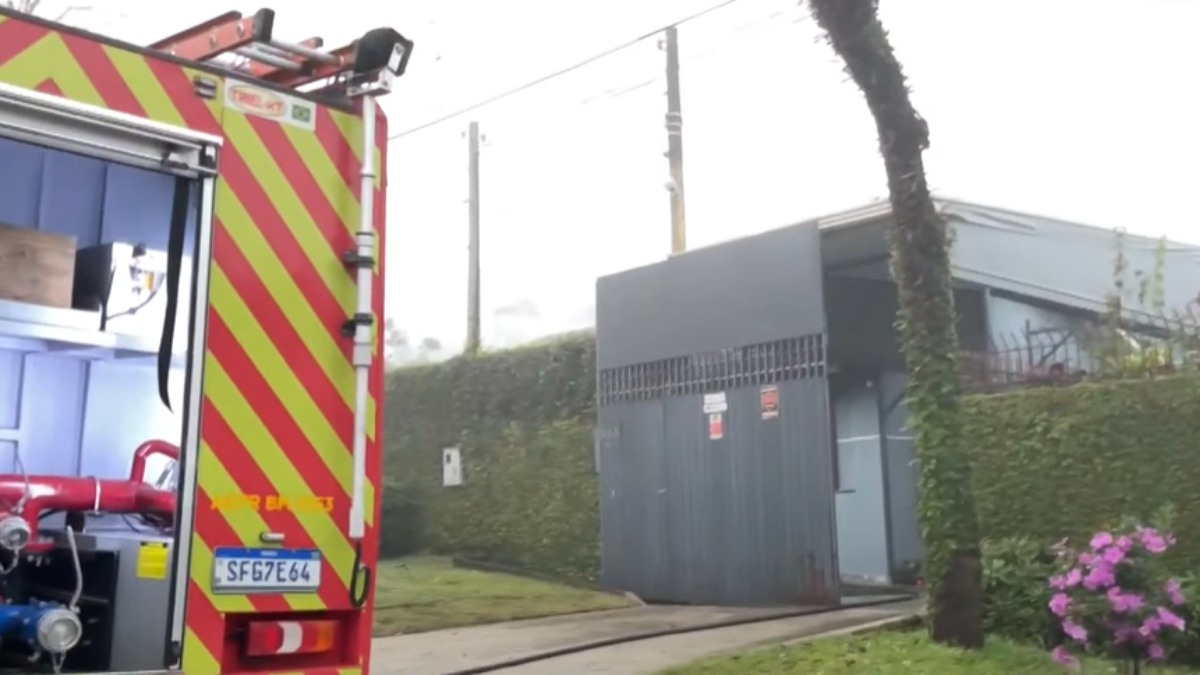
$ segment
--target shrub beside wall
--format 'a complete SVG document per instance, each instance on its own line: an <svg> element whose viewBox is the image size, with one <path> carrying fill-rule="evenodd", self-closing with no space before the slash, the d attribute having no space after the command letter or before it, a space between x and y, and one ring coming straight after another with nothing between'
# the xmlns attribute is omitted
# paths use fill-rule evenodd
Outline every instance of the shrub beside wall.
<svg viewBox="0 0 1200 675"><path fill-rule="evenodd" d="M982 530L987 538L1026 537L1049 543L1065 536L1084 537L1127 516L1149 519L1167 502L1175 507L1179 559L1200 567L1200 377L1182 376L1162 379L1088 383L1070 387L1036 389L1011 394L969 398L965 403L966 426L973 458L975 493Z"/></svg>
<svg viewBox="0 0 1200 675"><path fill-rule="evenodd" d="M513 350L457 358L444 363L397 370L389 375L385 423L385 514L381 529L384 555L399 555L423 548L477 558L580 581L595 580L598 568L598 509L592 426L594 418L594 340L590 334L578 334ZM442 487L442 448L459 447L463 459L465 482L461 487Z"/></svg>

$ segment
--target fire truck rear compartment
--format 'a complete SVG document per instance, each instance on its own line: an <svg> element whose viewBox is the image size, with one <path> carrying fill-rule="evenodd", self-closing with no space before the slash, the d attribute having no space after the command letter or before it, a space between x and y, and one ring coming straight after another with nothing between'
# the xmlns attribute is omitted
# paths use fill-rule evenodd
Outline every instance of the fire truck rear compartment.
<svg viewBox="0 0 1200 675"><path fill-rule="evenodd" d="M200 180L181 182L173 175L0 137L0 596L0 672L111 672L160 671L176 661L172 637L180 447L186 447L185 420L190 405L184 390L191 362L194 271L191 263L199 241ZM160 343L167 317L166 260L177 190L186 187L189 195L169 369L165 369L169 407L160 398ZM56 248L73 244L74 253Z"/></svg>

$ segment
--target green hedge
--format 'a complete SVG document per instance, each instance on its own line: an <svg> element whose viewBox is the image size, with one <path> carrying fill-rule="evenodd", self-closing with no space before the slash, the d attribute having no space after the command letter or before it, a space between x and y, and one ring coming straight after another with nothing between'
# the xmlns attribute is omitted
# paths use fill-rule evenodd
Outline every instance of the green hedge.
<svg viewBox="0 0 1200 675"><path fill-rule="evenodd" d="M1087 383L1071 387L1035 389L1011 394L967 398L965 402L967 437L973 456L973 478L978 514L985 538L1025 536L1051 542L1065 536L1083 537L1126 516L1149 518L1168 503L1175 508L1179 556L1200 567L1200 421L1200 377L1182 376L1162 379Z"/></svg>
<svg viewBox="0 0 1200 675"><path fill-rule="evenodd" d="M598 502L593 450L594 390L594 340L590 334L580 334L518 349L395 371L389 375L386 409L384 518L381 530L385 555L401 555L426 548L582 581L595 580L598 566ZM969 398L964 400L965 430L972 454L974 491L982 533L990 540L1022 536L1039 542L1086 535L1127 515L1150 518L1167 501L1176 508L1180 555L1200 570L1200 377L1091 383ZM441 487L441 448L459 446L465 463L466 485L456 488Z"/></svg>
<svg viewBox="0 0 1200 675"><path fill-rule="evenodd" d="M501 563L574 580L594 581L598 568L598 507L592 431L594 416L594 340L590 334L578 334L513 350L456 358L444 363L403 369L389 373L385 422L385 515L381 530L384 555L398 555L423 548ZM441 450L446 447L459 447L463 456L465 483L462 487L442 488ZM420 523L400 522L407 516Z"/></svg>

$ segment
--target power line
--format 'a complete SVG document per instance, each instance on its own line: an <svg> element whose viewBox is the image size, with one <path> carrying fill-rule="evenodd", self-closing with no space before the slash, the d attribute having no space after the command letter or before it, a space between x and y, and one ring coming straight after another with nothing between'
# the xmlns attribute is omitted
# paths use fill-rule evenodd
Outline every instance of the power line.
<svg viewBox="0 0 1200 675"><path fill-rule="evenodd" d="M734 3L739 0L724 0L719 3L601 52L581 61L510 89L427 122L389 136L388 140L394 140L427 129L501 100L522 92L580 69L626 49L630 48L658 35L671 26L678 26L709 14Z"/></svg>

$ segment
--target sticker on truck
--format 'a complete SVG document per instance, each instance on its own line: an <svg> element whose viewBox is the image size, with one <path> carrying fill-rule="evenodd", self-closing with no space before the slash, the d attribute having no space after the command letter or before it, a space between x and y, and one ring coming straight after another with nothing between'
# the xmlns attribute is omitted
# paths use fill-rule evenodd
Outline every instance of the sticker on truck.
<svg viewBox="0 0 1200 675"><path fill-rule="evenodd" d="M320 587L322 564L319 550L299 549L274 549L218 548L214 552L212 590L216 593L259 594L264 593L315 593Z"/></svg>

